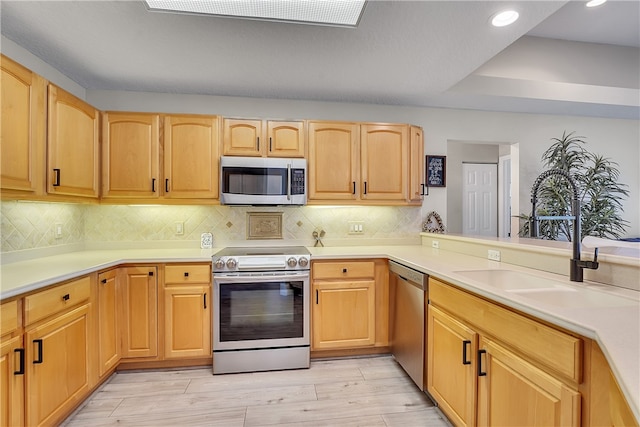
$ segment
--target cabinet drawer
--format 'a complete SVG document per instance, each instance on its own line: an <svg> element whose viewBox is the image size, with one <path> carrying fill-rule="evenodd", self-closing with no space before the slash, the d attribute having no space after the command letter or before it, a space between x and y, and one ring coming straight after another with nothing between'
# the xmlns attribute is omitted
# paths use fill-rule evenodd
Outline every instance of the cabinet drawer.
<svg viewBox="0 0 640 427"><path fill-rule="evenodd" d="M91 280L89 275L80 279L57 286L51 289L27 296L24 300L25 314L25 326L31 324L89 299L90 295L90 286Z"/></svg>
<svg viewBox="0 0 640 427"><path fill-rule="evenodd" d="M375 265L374 261L339 261L337 262L315 262L312 266L312 275L313 279L334 279L357 278L370 278L374 277Z"/></svg>
<svg viewBox="0 0 640 427"><path fill-rule="evenodd" d="M196 283L208 283L211 281L210 264L192 265L184 264L186 265L169 265L165 266L165 284Z"/></svg>
<svg viewBox="0 0 640 427"><path fill-rule="evenodd" d="M14 332L18 329L18 307L17 300L1 304L0 306L0 336Z"/></svg>
<svg viewBox="0 0 640 427"><path fill-rule="evenodd" d="M439 281L431 277L429 281L429 297L432 304L445 310L472 325L483 333L494 337L527 357L580 384L582 378L582 340L578 338L503 307L485 300L453 286Z"/></svg>

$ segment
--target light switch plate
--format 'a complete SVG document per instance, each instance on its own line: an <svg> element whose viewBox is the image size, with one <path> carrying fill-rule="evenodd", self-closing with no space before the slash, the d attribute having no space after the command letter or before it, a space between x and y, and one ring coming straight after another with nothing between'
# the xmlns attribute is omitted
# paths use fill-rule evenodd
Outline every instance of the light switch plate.
<svg viewBox="0 0 640 427"><path fill-rule="evenodd" d="M201 233L201 249L211 249L212 247L212 242L213 238L212 237L212 233L205 232L207 233Z"/></svg>

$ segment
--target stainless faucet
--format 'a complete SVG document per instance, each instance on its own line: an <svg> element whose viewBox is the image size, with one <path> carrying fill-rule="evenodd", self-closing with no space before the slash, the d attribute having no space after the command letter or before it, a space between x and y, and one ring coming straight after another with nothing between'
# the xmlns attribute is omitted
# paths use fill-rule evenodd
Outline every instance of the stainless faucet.
<svg viewBox="0 0 640 427"><path fill-rule="evenodd" d="M597 261L598 247L594 251L594 257L592 261L584 261L580 259L581 253L581 233L580 204L578 198L577 184L567 171L557 169L554 169L543 172L535 181L531 193L532 210L530 231L533 238L537 238L539 234L539 220L573 220L573 236L570 237L572 242L572 257L570 261L570 281L583 282L583 268L596 270L599 266ZM559 175L565 178L569 183L572 189L573 197L571 205L572 215L568 216L538 216L536 213L537 195L539 188L543 181L553 175Z"/></svg>

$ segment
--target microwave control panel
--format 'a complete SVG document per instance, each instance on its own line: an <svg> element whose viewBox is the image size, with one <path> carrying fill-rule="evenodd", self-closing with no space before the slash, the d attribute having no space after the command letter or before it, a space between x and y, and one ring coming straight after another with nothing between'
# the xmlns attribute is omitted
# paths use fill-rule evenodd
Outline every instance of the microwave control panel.
<svg viewBox="0 0 640 427"><path fill-rule="evenodd" d="M305 169L291 169L291 194L296 195L305 194Z"/></svg>

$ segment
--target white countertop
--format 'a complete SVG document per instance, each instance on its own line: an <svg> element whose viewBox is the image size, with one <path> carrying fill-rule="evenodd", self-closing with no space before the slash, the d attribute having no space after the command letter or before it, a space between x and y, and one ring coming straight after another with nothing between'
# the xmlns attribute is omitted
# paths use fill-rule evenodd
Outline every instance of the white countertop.
<svg viewBox="0 0 640 427"><path fill-rule="evenodd" d="M470 291L592 339L598 343L605 355L636 418L640 420L640 298L638 292L589 282L575 283L562 276L480 258L418 245L403 246L353 246L309 248L313 259L347 258L388 258L427 274L432 275ZM76 252L2 265L0 273L0 298L5 299L86 274L123 264L161 263L168 262L210 262L212 257L220 248L208 249L131 249ZM466 278L460 270L504 269L523 272L558 281L567 286L614 296L611 304L592 306L575 306L570 308L543 303L519 294L502 290L485 282ZM622 304L616 304L617 296Z"/></svg>

